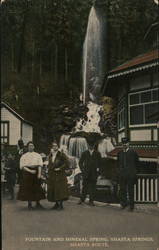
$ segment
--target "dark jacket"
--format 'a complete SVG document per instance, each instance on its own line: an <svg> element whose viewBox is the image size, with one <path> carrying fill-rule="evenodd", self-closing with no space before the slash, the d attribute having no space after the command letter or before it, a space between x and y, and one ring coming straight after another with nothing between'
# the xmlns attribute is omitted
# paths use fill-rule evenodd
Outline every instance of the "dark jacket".
<svg viewBox="0 0 159 250"><path fill-rule="evenodd" d="M100 170L101 166L101 156L99 152L95 151L93 151L92 156L90 153L88 149L87 151L83 152L80 159L79 163L79 167L80 167L82 173L83 179L87 179L92 181L96 181L97 179L98 174L97 170L99 168Z"/></svg>
<svg viewBox="0 0 159 250"><path fill-rule="evenodd" d="M8 183L15 185L16 179L16 165L14 160L10 159L8 159L5 166L6 171L5 174L6 179Z"/></svg>
<svg viewBox="0 0 159 250"><path fill-rule="evenodd" d="M65 154L64 154L59 151L58 151L54 161L53 163L52 160L51 156L49 157L48 174L48 196L47 194L48 201L53 201L64 200L68 199L68 189L67 180L66 176L65 171L69 166L69 162ZM55 171L56 168L60 168L60 171Z"/></svg>
<svg viewBox="0 0 159 250"><path fill-rule="evenodd" d="M138 156L136 152L134 150L130 149L125 153L123 150L118 153L118 160L119 176L122 177L134 178L136 177L138 162Z"/></svg>

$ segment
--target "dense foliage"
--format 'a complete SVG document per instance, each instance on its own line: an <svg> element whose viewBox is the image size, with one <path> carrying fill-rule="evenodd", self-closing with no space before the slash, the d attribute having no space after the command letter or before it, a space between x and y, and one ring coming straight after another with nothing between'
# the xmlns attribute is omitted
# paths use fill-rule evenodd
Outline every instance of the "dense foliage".
<svg viewBox="0 0 159 250"><path fill-rule="evenodd" d="M76 103L75 113L80 102L79 97L82 88L81 68L82 58L82 48L87 25L88 16L93 0L4 0L1 5L1 32L2 62L1 70L2 76L2 98L27 119L34 122L36 129L36 136L43 134L45 138L50 136L51 133L61 132L62 128L55 127L54 123L58 113L61 117L66 107L73 111L74 105ZM143 41L144 35L148 28L157 18L157 6L153 0L104 0L102 3L107 16L108 44L108 53L109 69L142 52L150 46ZM56 114L55 107L61 106L60 110ZM83 111L77 116L83 116ZM69 124L68 130L72 128Z"/></svg>

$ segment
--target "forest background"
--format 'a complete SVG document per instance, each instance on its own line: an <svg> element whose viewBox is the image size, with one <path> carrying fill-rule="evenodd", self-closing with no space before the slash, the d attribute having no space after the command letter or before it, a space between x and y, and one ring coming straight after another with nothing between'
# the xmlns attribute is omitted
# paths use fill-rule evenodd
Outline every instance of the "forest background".
<svg viewBox="0 0 159 250"><path fill-rule="evenodd" d="M87 107L81 103L79 98L82 91L82 56L83 44L86 32L89 13L93 3L92 0L6 0L1 3L1 85L2 100L8 104L26 119L30 121L34 124L34 136L35 142L39 145L44 145L48 144L54 135L59 135L63 133L70 132L80 118L86 116ZM144 40L144 36L149 27L157 20L158 14L158 7L153 0L103 0L103 7L106 14L107 22L107 51L108 61L106 73L114 67L139 54L143 53L150 48L149 42ZM109 134L109 130L104 132Z"/></svg>

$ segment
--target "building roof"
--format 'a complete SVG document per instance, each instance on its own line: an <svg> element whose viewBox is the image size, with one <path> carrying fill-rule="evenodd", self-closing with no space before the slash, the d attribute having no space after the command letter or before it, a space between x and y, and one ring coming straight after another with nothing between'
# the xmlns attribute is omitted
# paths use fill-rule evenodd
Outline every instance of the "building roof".
<svg viewBox="0 0 159 250"><path fill-rule="evenodd" d="M159 49L155 49L155 50L150 51L136 57L118 66L110 71L109 71L108 75L108 79L117 77L123 75L124 75L138 71L139 71L153 67L159 65Z"/></svg>
<svg viewBox="0 0 159 250"><path fill-rule="evenodd" d="M1 108L4 107L8 110L20 120L32 126L34 125L29 121L26 120L14 110L7 104L3 102L1 102Z"/></svg>
<svg viewBox="0 0 159 250"><path fill-rule="evenodd" d="M140 159L141 158L148 158L152 159L153 157L153 159L158 157L159 155L159 151L157 147L155 148L136 148L134 149L137 153ZM113 157L117 157L118 152L121 150L121 147L117 147L119 148L116 148L110 152L109 151L108 156Z"/></svg>
<svg viewBox="0 0 159 250"><path fill-rule="evenodd" d="M154 32L158 32L159 28L159 23L157 20L155 23L151 24L146 33L144 37L144 40L150 37L155 34L156 35L158 34Z"/></svg>

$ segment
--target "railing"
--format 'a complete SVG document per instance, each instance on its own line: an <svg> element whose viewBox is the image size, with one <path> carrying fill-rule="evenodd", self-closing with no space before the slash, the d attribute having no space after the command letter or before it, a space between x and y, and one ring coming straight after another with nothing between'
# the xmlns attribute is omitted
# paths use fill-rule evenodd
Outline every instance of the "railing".
<svg viewBox="0 0 159 250"><path fill-rule="evenodd" d="M158 201L158 195L159 189L158 184L159 186L158 181L159 175L157 174L138 174L137 177L137 182L134 187L134 199L136 203L157 203Z"/></svg>

